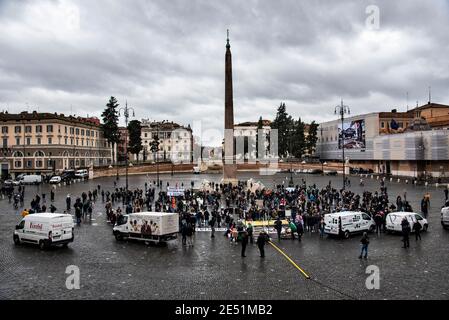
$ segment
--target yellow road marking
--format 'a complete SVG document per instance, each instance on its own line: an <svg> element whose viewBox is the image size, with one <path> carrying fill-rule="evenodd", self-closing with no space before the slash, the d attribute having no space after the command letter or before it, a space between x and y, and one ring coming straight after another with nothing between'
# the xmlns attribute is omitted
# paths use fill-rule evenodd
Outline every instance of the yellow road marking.
<svg viewBox="0 0 449 320"><path fill-rule="evenodd" d="M286 254L279 248L270 241L269 242L270 246L271 245L287 259L292 265L296 268L304 275L306 279L310 279L310 276L301 268Z"/></svg>

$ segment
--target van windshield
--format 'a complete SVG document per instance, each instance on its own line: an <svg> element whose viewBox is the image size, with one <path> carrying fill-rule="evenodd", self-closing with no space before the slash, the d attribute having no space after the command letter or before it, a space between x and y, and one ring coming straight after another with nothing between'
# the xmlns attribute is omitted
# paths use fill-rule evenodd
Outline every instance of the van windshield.
<svg viewBox="0 0 449 320"><path fill-rule="evenodd" d="M126 216L119 216L118 220L117 221L117 225L122 225L127 223L128 217Z"/></svg>

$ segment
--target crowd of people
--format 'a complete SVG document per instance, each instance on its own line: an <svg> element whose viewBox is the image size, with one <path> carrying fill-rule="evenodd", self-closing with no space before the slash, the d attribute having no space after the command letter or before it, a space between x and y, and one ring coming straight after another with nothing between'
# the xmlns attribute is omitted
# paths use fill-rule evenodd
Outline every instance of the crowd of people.
<svg viewBox="0 0 449 320"><path fill-rule="evenodd" d="M113 190L106 190L99 185L93 190L83 191L79 197L68 194L66 198L66 206L64 212L74 214L77 225L92 219L92 213L100 198L104 206L107 221L114 225L121 215L141 211L175 212L179 213L179 222L182 244L186 246L193 246L193 237L197 227L211 227L211 237L215 238L215 228L226 228L225 234L231 243L242 243L242 257L244 257L247 243L254 243L254 229L251 223L262 220L274 220L274 226L280 240L283 227L281 220L286 219L291 238L301 240L304 233L319 233L320 238L324 236L325 223L324 214L342 211L361 211L371 216L375 222L377 235L386 231L386 217L391 211L413 211L405 193L397 196L394 202L389 197L384 179L380 181L380 189L373 192L365 191L360 195L347 188L341 189L335 188L330 180L324 187L319 188L316 184L307 184L303 178L300 184L293 187L285 187L282 183L270 188L255 188L251 182L240 181L237 185L212 183L199 190L178 185L185 190L182 195L170 196L161 183L147 181L143 188L135 188L131 190L117 186L115 181ZM56 213L57 209L53 204L55 195L52 187L50 194L50 204L48 208L45 194L35 195L30 202L30 208L23 210L22 215L48 211ZM416 224L407 226L408 220L402 221L404 248L409 247L408 234L415 230L416 239L420 239L420 229ZM25 187L19 185L17 193L11 192L8 196L10 202L14 201L14 206L24 206L23 202ZM426 193L421 202L421 212L426 218L430 207L430 194ZM366 234L362 239L363 254L366 258L369 240ZM269 239L269 235L263 232L261 240L256 240L260 249ZM448 191L444 190L447 202ZM265 255L261 249L261 256Z"/></svg>

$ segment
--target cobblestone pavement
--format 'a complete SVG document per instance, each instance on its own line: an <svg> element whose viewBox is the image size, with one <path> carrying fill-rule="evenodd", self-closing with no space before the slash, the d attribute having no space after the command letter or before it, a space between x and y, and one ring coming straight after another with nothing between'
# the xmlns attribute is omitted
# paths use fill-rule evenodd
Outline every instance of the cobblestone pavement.
<svg viewBox="0 0 449 320"><path fill-rule="evenodd" d="M13 228L20 219L20 210L14 210L7 199L0 200L0 299L249 299L447 299L449 294L448 268L449 256L449 233L440 226L439 213L443 200L443 188L414 186L387 182L390 200L395 200L397 195L407 192L407 197L415 211L420 209L420 200L426 191L431 192L431 208L429 216L429 231L423 234L422 242L417 243L411 237L411 248L403 250L400 235L371 235L368 261L358 260L360 244L358 235L346 240L327 238L321 239L314 233L305 235L302 242L289 240L275 241L298 265L311 275L312 280L307 280L275 249L267 245L265 259L260 258L256 247L250 246L244 259L240 258L240 246L230 244L220 231L213 240L208 232L196 232L194 247L184 248L176 241L166 247L151 246L135 242L117 242L112 235L111 227L105 220L101 199L97 202L92 222L83 224L75 230L75 240L67 249L57 248L42 252L36 247L28 245L14 246L12 239ZM68 193L79 196L83 190L93 189L99 184L105 189L112 189L114 178L101 178L68 186L57 187L55 206L62 211L65 206L65 198ZM196 185L204 178L218 182L221 175L174 175L161 175L162 180L189 186L192 178ZM79 266L81 274L81 290L68 290L65 285L66 277L65 270L68 265ZM367 266L372 264L380 267L380 290L368 290L365 285ZM288 178L288 173L268 176L247 173L240 175L241 180L255 177L271 187L274 182L280 183ZM321 186L332 180L334 185L341 186L341 177L328 177L306 175L307 182ZM46 193L48 199L51 186L26 186L25 205L29 206L30 199L37 193ZM145 181L154 180L154 176L141 175L129 177L130 188L143 186ZM364 190L377 191L379 184L377 180L366 179ZM358 184L358 178L353 177L351 189L356 192L362 191ZM300 176L295 174L295 182L300 183ZM119 185L124 183L124 178L120 178Z"/></svg>

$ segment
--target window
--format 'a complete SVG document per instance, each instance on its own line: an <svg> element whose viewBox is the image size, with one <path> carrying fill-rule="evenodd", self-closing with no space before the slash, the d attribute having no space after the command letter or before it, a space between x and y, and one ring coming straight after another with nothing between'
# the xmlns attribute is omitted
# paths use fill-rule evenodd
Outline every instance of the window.
<svg viewBox="0 0 449 320"><path fill-rule="evenodd" d="M16 138L16 145L20 145L20 138Z"/></svg>
<svg viewBox="0 0 449 320"><path fill-rule="evenodd" d="M383 122L381 122L381 128L385 128L385 123Z"/></svg>
<svg viewBox="0 0 449 320"><path fill-rule="evenodd" d="M17 168L21 168L22 166L22 161L20 160L15 160L14 163L14 167Z"/></svg>
<svg viewBox="0 0 449 320"><path fill-rule="evenodd" d="M53 125L47 125L46 129L47 133L52 133L53 131Z"/></svg>
<svg viewBox="0 0 449 320"><path fill-rule="evenodd" d="M144 137L147 138L147 133L144 133Z"/></svg>
<svg viewBox="0 0 449 320"><path fill-rule="evenodd" d="M81 135L85 136L84 135L85 131L84 129L81 129Z"/></svg>
<svg viewBox="0 0 449 320"><path fill-rule="evenodd" d="M65 126L65 134L67 134L68 133L67 126Z"/></svg>
<svg viewBox="0 0 449 320"><path fill-rule="evenodd" d="M65 141L65 145L69 144L68 143L68 138L66 136Z"/></svg>
<svg viewBox="0 0 449 320"><path fill-rule="evenodd" d="M8 146L8 139L7 138L3 138L3 148L7 148Z"/></svg>
<svg viewBox="0 0 449 320"><path fill-rule="evenodd" d="M52 144L52 138L50 137L48 137L48 144Z"/></svg>
<svg viewBox="0 0 449 320"><path fill-rule="evenodd" d="M8 133L8 127L7 126L3 126L2 129L2 133L4 134Z"/></svg>
<svg viewBox="0 0 449 320"><path fill-rule="evenodd" d="M32 168L32 160L27 160L26 165L27 168Z"/></svg>
<svg viewBox="0 0 449 320"><path fill-rule="evenodd" d="M32 133L32 126L25 126L25 133Z"/></svg>
<svg viewBox="0 0 449 320"><path fill-rule="evenodd" d="M27 137L26 139L26 143L27 145L31 145L31 138Z"/></svg>
<svg viewBox="0 0 449 320"><path fill-rule="evenodd" d="M41 138L37 138L37 144L40 145L41 143Z"/></svg>
<svg viewBox="0 0 449 320"><path fill-rule="evenodd" d="M36 125L36 133L42 133L42 125Z"/></svg>
<svg viewBox="0 0 449 320"><path fill-rule="evenodd" d="M45 156L44 152L39 150L40 151L36 151L34 155L36 157L44 157Z"/></svg>
<svg viewBox="0 0 449 320"><path fill-rule="evenodd" d="M79 135L80 131L80 129L78 128L76 128L76 135Z"/></svg>
<svg viewBox="0 0 449 320"><path fill-rule="evenodd" d="M88 136L89 138L90 134L90 130L86 130L86 136Z"/></svg>
<svg viewBox="0 0 449 320"><path fill-rule="evenodd" d="M51 159L47 160L47 168L53 168L53 164L54 160L49 160Z"/></svg>
<svg viewBox="0 0 449 320"><path fill-rule="evenodd" d="M36 168L42 168L43 166L43 161L39 159L40 160L36 160Z"/></svg>
<svg viewBox="0 0 449 320"><path fill-rule="evenodd" d="M74 135L72 134L74 134L74 129L72 126L70 129L70 134Z"/></svg>
<svg viewBox="0 0 449 320"><path fill-rule="evenodd" d="M14 128L15 133L21 133L21 126L15 126L15 130Z"/></svg>

